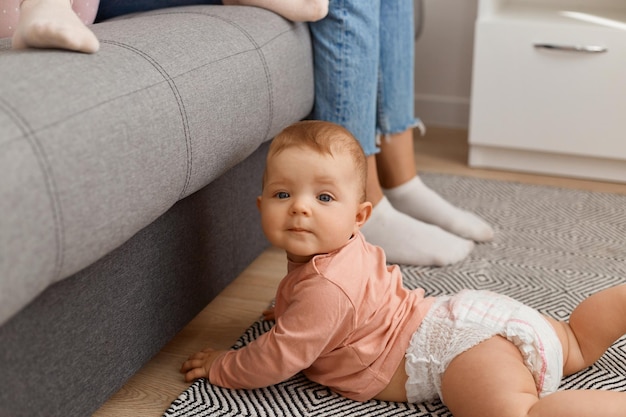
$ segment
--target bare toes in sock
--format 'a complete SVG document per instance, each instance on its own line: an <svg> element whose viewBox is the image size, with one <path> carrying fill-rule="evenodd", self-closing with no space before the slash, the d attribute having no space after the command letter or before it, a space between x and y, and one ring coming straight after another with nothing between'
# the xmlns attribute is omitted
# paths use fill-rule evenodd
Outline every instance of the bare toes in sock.
<svg viewBox="0 0 626 417"><path fill-rule="evenodd" d="M381 247L385 250L388 262L402 264L426 266L441 266L455 263L465 259L474 248L474 243L447 232L435 226L421 222L409 216L394 209L385 197L375 207L371 217L366 224L362 227L362 231L368 242Z"/></svg>

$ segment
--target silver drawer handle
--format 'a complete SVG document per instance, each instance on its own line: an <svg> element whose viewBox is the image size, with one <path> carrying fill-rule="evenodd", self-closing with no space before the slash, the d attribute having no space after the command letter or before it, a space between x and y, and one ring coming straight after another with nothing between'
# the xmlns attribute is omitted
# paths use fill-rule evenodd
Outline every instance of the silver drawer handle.
<svg viewBox="0 0 626 417"><path fill-rule="evenodd" d="M602 46L592 45L586 46L566 45L562 45L547 43L535 43L534 46L536 48L540 48L554 50L571 52L592 53L603 53L608 51L608 48Z"/></svg>

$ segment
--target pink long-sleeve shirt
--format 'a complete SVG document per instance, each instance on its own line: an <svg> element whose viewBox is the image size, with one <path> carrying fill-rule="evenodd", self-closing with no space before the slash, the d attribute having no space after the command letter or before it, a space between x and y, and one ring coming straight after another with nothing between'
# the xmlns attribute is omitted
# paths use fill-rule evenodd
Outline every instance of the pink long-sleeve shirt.
<svg viewBox="0 0 626 417"><path fill-rule="evenodd" d="M369 400L386 387L401 361L412 337L432 303L432 298L425 298L423 289L409 290L403 287L400 269L396 266L387 266L383 250L366 242L360 232L344 246L332 253L315 256L311 261L303 264L289 263L288 272L278 287L275 307L276 323L274 327L242 349L229 352L219 357L211 366L209 377L210 383L229 388L258 388L278 383L302 371L310 379L328 387L346 397L360 401Z"/></svg>

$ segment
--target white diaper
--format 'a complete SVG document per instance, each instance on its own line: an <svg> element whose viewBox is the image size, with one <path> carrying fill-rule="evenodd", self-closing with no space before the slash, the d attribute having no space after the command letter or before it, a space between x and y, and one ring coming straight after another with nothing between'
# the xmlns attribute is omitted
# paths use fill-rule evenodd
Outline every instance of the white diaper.
<svg viewBox="0 0 626 417"><path fill-rule="evenodd" d="M408 400L415 403L431 400L438 397L443 401L441 390L441 378L449 363L458 355L479 343L497 335L503 336L516 345L522 354L526 365L533 375L540 396L544 396L557 390L561 382L563 363L562 348L556 333L548 321L537 311L509 297L487 291L462 290L458 295L438 297L418 329L414 334L406 353L406 370L408 377L406 388Z"/></svg>

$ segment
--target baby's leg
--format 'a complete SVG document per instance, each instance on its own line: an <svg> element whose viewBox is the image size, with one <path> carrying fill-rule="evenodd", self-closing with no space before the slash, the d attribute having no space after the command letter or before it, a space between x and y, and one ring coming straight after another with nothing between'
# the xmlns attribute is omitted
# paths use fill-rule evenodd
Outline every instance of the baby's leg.
<svg viewBox="0 0 626 417"><path fill-rule="evenodd" d="M455 417L513 417L538 416L553 417L557 416L580 417L623 417L626 406L626 393L619 392L592 390L585 391L579 390L559 391L539 399L533 376L524 363L518 348L504 338L496 336L476 346L461 354L453 360L444 374L442 381L442 393L444 402Z"/></svg>
<svg viewBox="0 0 626 417"><path fill-rule="evenodd" d="M599 359L614 342L626 333L626 285L620 285L596 293L584 300L572 313L568 324L560 323L555 326L560 337L564 353L564 374L568 375L579 371L589 366ZM559 329L558 325L562 326L563 330Z"/></svg>
<svg viewBox="0 0 626 417"><path fill-rule="evenodd" d="M95 53L99 48L99 42L93 32L84 24L93 22L99 2L98 0L76 0L76 9L81 11L80 18L73 9L71 0L12 0L20 9L19 19L12 38L12 48L19 49L32 47L37 48L56 48L89 53Z"/></svg>

